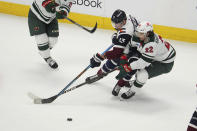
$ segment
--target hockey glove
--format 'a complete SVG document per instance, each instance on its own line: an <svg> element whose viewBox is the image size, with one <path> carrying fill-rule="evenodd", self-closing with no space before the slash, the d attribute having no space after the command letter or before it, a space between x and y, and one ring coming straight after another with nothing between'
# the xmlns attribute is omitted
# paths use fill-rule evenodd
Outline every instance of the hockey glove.
<svg viewBox="0 0 197 131"><path fill-rule="evenodd" d="M104 58L98 53L94 55L90 60L90 67L92 68L101 66L100 65L102 60L103 62Z"/></svg>
<svg viewBox="0 0 197 131"><path fill-rule="evenodd" d="M126 55L122 55L120 58L119 64L121 65L128 64L128 59Z"/></svg>
<svg viewBox="0 0 197 131"><path fill-rule="evenodd" d="M118 43L117 33L114 33L112 36L112 43L114 44Z"/></svg>
<svg viewBox="0 0 197 131"><path fill-rule="evenodd" d="M125 77L128 73L132 71L131 67L129 65L128 60L126 56L121 56L120 61L120 66L118 68L120 71L118 75L117 74L116 79L120 80L121 79Z"/></svg>
<svg viewBox="0 0 197 131"><path fill-rule="evenodd" d="M45 7L46 11L50 13L55 13L56 11L56 6L58 6L57 2L56 4L54 0L46 0L42 2L42 6Z"/></svg>
<svg viewBox="0 0 197 131"><path fill-rule="evenodd" d="M61 10L57 12L56 11L56 15L57 19L64 19L67 15L66 11L62 10Z"/></svg>

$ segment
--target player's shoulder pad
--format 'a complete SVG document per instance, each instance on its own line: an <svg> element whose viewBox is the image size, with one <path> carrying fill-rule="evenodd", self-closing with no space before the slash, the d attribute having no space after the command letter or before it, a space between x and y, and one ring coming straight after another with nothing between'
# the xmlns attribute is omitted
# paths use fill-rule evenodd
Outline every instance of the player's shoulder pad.
<svg viewBox="0 0 197 131"><path fill-rule="evenodd" d="M130 21L126 21L128 22L123 26L121 30L118 31L119 36L120 35L123 34L127 34L131 36L132 36L134 32L134 28L131 22Z"/></svg>
<svg viewBox="0 0 197 131"><path fill-rule="evenodd" d="M125 34L127 34L131 36L134 34L135 28L132 22L129 18L129 16L127 16L127 20L125 25L123 26L121 30L118 31L119 36L120 35Z"/></svg>
<svg viewBox="0 0 197 131"><path fill-rule="evenodd" d="M134 34L130 32L129 33L128 29L123 26L122 29L118 30L117 34L118 36L125 35L125 34L128 35L132 36Z"/></svg>

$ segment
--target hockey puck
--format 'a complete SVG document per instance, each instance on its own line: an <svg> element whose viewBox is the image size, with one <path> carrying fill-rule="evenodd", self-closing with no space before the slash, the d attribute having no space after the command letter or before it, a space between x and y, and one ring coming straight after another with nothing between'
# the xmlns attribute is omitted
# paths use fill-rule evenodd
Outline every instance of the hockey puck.
<svg viewBox="0 0 197 131"><path fill-rule="evenodd" d="M72 118L67 118L67 121L72 121Z"/></svg>

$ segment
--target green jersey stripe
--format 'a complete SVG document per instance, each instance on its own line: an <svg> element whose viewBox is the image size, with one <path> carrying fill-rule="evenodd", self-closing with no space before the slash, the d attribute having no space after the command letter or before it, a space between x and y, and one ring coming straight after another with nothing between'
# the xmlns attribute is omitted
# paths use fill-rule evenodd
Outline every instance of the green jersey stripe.
<svg viewBox="0 0 197 131"><path fill-rule="evenodd" d="M172 50L173 49L170 53L167 58L162 61L166 61L172 58L176 55L176 53L175 49L171 46Z"/></svg>
<svg viewBox="0 0 197 131"><path fill-rule="evenodd" d="M42 15L41 11L39 11L39 10L36 6L34 2L32 5L35 10L45 21L49 21L50 19L50 17L46 18L44 18L46 17Z"/></svg>
<svg viewBox="0 0 197 131"><path fill-rule="evenodd" d="M151 56L144 53L141 54L144 55L146 57L154 58L153 57L155 56Z"/></svg>
<svg viewBox="0 0 197 131"><path fill-rule="evenodd" d="M171 56L174 52L174 50L172 50L166 59Z"/></svg>
<svg viewBox="0 0 197 131"><path fill-rule="evenodd" d="M154 60L150 58L146 57L142 55L142 57L141 58L145 61L149 63L152 63Z"/></svg>
<svg viewBox="0 0 197 131"><path fill-rule="evenodd" d="M52 17L49 17L43 14L38 5L35 0L35 4L41 14L45 17L50 19Z"/></svg>
<svg viewBox="0 0 197 131"><path fill-rule="evenodd" d="M176 56L176 52L173 50L167 58L162 61L164 62L171 59L172 58Z"/></svg>

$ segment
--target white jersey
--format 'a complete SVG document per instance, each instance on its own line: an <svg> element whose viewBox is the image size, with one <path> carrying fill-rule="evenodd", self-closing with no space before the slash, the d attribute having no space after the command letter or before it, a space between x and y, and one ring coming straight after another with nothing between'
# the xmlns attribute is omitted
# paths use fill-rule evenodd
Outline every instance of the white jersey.
<svg viewBox="0 0 197 131"><path fill-rule="evenodd" d="M56 13L51 13L46 11L45 7L42 6L42 3L46 0L34 0L33 4L31 5L31 9L32 11L37 17L39 19L45 23L48 24L56 17ZM63 10L67 12L67 15L70 11L70 8L72 4L72 2L75 0L55 0L56 3L60 5L55 8L58 10Z"/></svg>
<svg viewBox="0 0 197 131"><path fill-rule="evenodd" d="M126 48L124 52L124 53L128 54L129 50L129 48L133 47L137 47L137 49L142 55L142 56L139 60L134 62L130 65L133 70L136 69L140 69L150 65L152 62L157 61L163 63L170 63L174 61L176 54L176 52L172 46L167 42L162 40L162 38L156 34L153 34L155 35L146 42L140 42L139 38L134 36L130 43Z"/></svg>

